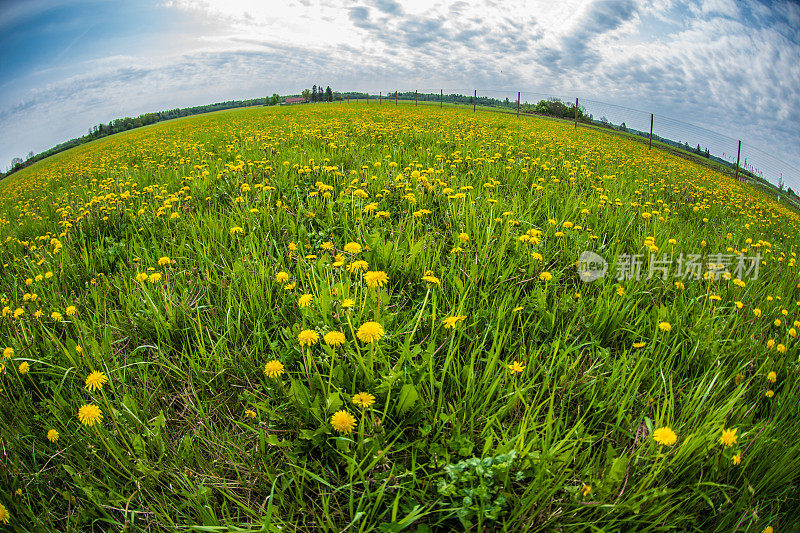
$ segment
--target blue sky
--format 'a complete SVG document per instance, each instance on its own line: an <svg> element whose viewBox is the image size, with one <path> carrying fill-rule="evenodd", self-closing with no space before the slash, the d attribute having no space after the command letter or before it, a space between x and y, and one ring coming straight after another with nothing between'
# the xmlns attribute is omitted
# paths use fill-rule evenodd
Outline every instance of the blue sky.
<svg viewBox="0 0 800 533"><path fill-rule="evenodd" d="M781 173L787 184L800 191L800 31L800 7L797 2L645 0L472 0L468 2L429 0L340 0L316 1L190 0L98 1L30 0L0 2L0 169L7 169L12 158L43 150L86 132L94 124L146 112L279 93L295 93L317 82L338 90L409 90L471 92L514 99L518 90L533 101L541 94L583 98L593 114L636 126L648 117L626 108L657 113L655 133L706 147L717 155L736 153L730 139L744 140L744 154L774 182ZM693 130L660 117L667 117L706 128ZM593 102L616 104L624 109Z"/></svg>

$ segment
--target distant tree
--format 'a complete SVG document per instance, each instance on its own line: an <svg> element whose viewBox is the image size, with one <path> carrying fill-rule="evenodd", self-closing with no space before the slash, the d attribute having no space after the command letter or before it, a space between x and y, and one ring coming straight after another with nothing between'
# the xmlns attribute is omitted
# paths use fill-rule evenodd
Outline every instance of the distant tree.
<svg viewBox="0 0 800 533"><path fill-rule="evenodd" d="M304 89L301 94L301 96L307 100L310 100L311 96L311 91L308 89Z"/></svg>
<svg viewBox="0 0 800 533"><path fill-rule="evenodd" d="M625 122L621 122L623 123L620 126L620 130L622 131L627 132L627 127Z"/></svg>
<svg viewBox="0 0 800 533"><path fill-rule="evenodd" d="M273 93L272 97L268 98L269 105L277 105L280 101L280 97L277 93Z"/></svg>
<svg viewBox="0 0 800 533"><path fill-rule="evenodd" d="M316 102L317 100L318 95L317 92L317 86L313 84L312 89L311 102Z"/></svg>
<svg viewBox="0 0 800 533"><path fill-rule="evenodd" d="M30 151L27 155L26 159L29 160L33 158L35 154L34 153L33 151Z"/></svg>
<svg viewBox="0 0 800 533"><path fill-rule="evenodd" d="M330 102L334 101L333 100L333 93L330 86L327 86L325 92L325 101Z"/></svg>
<svg viewBox="0 0 800 533"><path fill-rule="evenodd" d="M11 162L12 168L22 164L23 163L23 159L19 157L14 157Z"/></svg>

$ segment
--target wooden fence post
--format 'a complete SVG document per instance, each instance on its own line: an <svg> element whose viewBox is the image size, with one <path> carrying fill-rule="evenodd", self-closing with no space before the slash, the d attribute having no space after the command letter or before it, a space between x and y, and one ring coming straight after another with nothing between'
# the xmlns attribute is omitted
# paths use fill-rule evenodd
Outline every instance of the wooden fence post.
<svg viewBox="0 0 800 533"><path fill-rule="evenodd" d="M653 129L653 127L654 116L651 112L650 130L649 145L649 149L653 148L652 147Z"/></svg>

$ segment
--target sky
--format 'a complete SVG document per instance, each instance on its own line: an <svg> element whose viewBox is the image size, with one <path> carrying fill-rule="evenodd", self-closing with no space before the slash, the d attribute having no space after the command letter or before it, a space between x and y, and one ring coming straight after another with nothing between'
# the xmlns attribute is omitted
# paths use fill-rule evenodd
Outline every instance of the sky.
<svg viewBox="0 0 800 533"><path fill-rule="evenodd" d="M738 139L743 141L743 156L775 184L780 175L787 184L800 192L800 5L797 1L723 0L480 0L458 1L420 0L258 0L73 0L0 0L0 171L9 168L12 158L39 152L84 133L98 123L149 112L223 101L296 93L315 84L332 87L336 91L390 91L455 92L515 99L518 90L531 103L551 94L572 101L576 96L592 115L640 129L649 129L649 113L655 113L654 133L707 148L715 155L735 158Z"/></svg>

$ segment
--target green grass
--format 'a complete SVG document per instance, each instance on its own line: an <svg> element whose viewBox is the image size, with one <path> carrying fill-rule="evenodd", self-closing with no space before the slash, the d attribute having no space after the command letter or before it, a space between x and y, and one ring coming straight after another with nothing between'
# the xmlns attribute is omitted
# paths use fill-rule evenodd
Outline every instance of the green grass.
<svg viewBox="0 0 800 533"><path fill-rule="evenodd" d="M702 166L605 132L542 119L430 106L379 106L373 103L234 110L163 123L93 142L34 165L0 182L2 319L0 329L13 353L0 377L2 453L0 500L16 530L375 531L493 530L682 531L790 529L799 525L800 444L795 437L798 385L796 252L800 217L762 192ZM590 284L581 282L574 262L589 249L619 267L621 254L648 254L648 245L671 261L697 253L704 272L725 253L732 272L738 256L763 255L758 279L644 279L618 280L611 274ZM371 289L351 265L359 259L388 276L386 285ZM76 414L85 403L100 407L103 423L84 427ZM372 344L359 340L358 329L374 320L386 333ZM338 432L330 420L340 410L355 418L353 432ZM653 432L667 425L678 435L675 445L658 445ZM101 390L87 391L85 379L96 370L109 378ZM302 347L297 338L304 329L318 332L318 343ZM351 398L362 391L375 396L375 404L360 408ZM264 373L268 361L280 361L286 372L274 378ZM323 335L341 330L346 343L331 348ZM738 430L732 447L719 443L724 427ZM363 247L357 254L343 251L350 241ZM302 294L314 295L309 307L297 304ZM447 317L465 317L448 329ZM422 280L429 270L440 284Z"/></svg>

